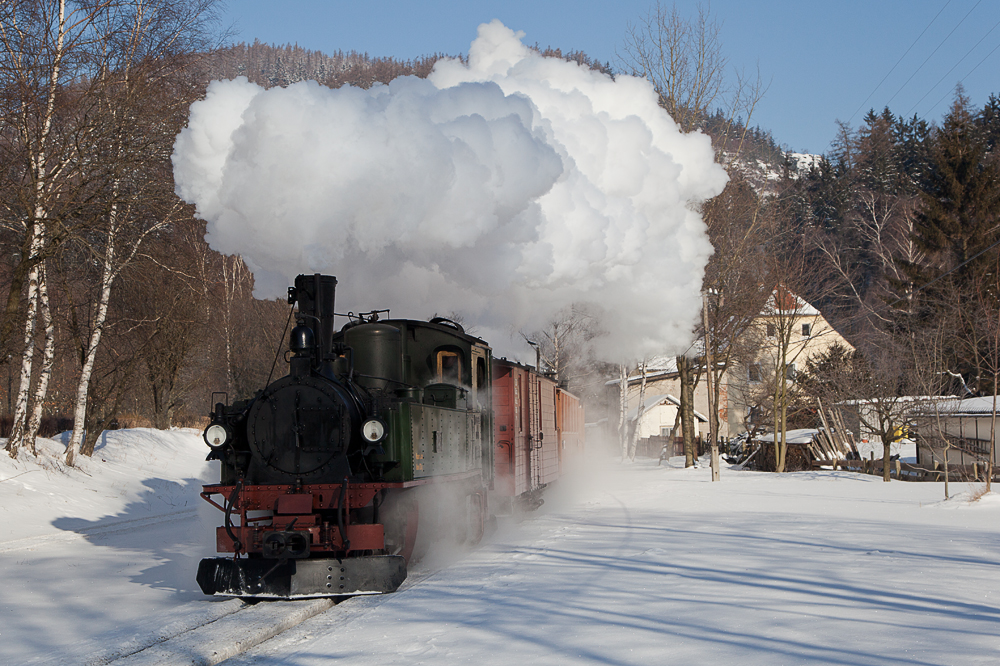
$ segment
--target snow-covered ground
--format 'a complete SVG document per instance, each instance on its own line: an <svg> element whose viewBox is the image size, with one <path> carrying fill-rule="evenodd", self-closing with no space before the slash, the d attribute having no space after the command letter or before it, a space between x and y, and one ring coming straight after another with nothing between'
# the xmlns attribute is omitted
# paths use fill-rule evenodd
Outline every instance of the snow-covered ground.
<svg viewBox="0 0 1000 666"><path fill-rule="evenodd" d="M708 468L657 467L655 460L626 465L605 461L570 487L555 488L543 509L519 523L504 521L488 543L441 569L432 562L417 568L426 577L391 596L352 598L226 664L324 664L336 658L350 664L720 664L994 664L1000 654L1000 494L969 502L976 487L951 484L962 495L945 502L940 484L892 482L846 472L809 472L779 475L724 469L721 483L711 484ZM198 486L209 474L197 432L113 432L83 470L45 470L30 462L0 461L0 586L0 663L100 663L157 633L232 611L232 603L202 598L193 580L196 561L207 553L217 512L197 498Z"/></svg>
<svg viewBox="0 0 1000 666"><path fill-rule="evenodd" d="M39 439L37 460L24 453L16 462L0 451L0 664L62 663L67 664L103 663L112 656L129 652L134 643L215 617L226 608L215 599L206 599L193 579L198 561L213 550L213 528L218 512L199 498L200 486L210 478L204 443L196 430L134 430L105 432L92 458L83 458L79 469L67 469L59 463L66 446L58 441Z"/></svg>

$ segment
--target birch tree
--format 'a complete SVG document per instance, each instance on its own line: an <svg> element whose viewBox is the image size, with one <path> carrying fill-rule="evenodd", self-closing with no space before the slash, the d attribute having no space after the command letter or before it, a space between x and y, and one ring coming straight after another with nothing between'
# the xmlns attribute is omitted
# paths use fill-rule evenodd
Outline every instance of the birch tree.
<svg viewBox="0 0 1000 666"><path fill-rule="evenodd" d="M619 420L618 424L619 446L621 453L621 458L623 461L627 458L628 450L628 381L629 373L628 366L624 363L618 364L619 376L618 384L619 388Z"/></svg>
<svg viewBox="0 0 1000 666"><path fill-rule="evenodd" d="M630 461L634 460L635 456L640 432L639 431L640 424L645 410L645 397L647 381L647 359L643 359L639 364L638 370L640 377L640 390L638 395L637 414L631 432L627 449L627 456Z"/></svg>
<svg viewBox="0 0 1000 666"><path fill-rule="evenodd" d="M105 203L94 250L100 262L101 272L73 410L74 425L66 455L66 464L74 464L83 442L90 382L105 326L113 287L123 268L134 259L146 238L182 218L186 211L172 194L167 168L174 134L178 129L178 112L192 100L177 95L185 78L184 67L191 49L204 46L203 36L212 2L204 1L178 2L135 0L122 0L107 4L94 21L95 50L90 112L99 119L100 133L88 148L99 157L107 179L101 195Z"/></svg>
<svg viewBox="0 0 1000 666"><path fill-rule="evenodd" d="M57 101L65 79L75 72L68 62L86 42L85 35L98 10L91 8L69 9L66 0L52 2L15 0L0 7L0 67L12 104L4 125L14 128L3 145L13 173L21 175L15 196L7 203L7 224L23 232L22 260L14 270L0 326L0 348L4 347L14 327L25 281L27 286L20 374L12 431L6 446L7 453L15 458L21 446L29 445L33 451L37 427L32 430L28 417L30 391L33 372L36 324L40 296L41 266L48 251L56 247L65 230L54 230L64 212L66 189L74 186L77 156L74 146L79 134L56 129ZM47 379L38 385L44 392ZM50 320L45 324L48 339ZM36 404L45 397L36 395ZM47 345L45 354L52 351Z"/></svg>

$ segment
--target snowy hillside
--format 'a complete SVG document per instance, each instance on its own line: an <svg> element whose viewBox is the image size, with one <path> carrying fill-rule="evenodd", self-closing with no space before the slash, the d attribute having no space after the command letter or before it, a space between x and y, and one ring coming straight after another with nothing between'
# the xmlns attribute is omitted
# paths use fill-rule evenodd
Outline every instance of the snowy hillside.
<svg viewBox="0 0 1000 666"><path fill-rule="evenodd" d="M958 497L944 502L940 484L893 482L839 471L776 475L723 469L722 483L712 484L706 467L691 469L644 460L628 465L601 458L573 484L551 489L544 507L521 522L503 521L493 538L473 552L419 564L397 594L350 599L225 663L312 666L338 659L350 664L634 664L988 664L1000 648L999 495L969 501L979 487L951 484ZM94 457L78 469L64 469L54 461L63 445L43 439L38 460L0 460L0 664L104 664L190 628L227 616L203 628L219 627L216 638L235 645L241 637L234 627L260 609L286 612L281 605L265 603L243 612L240 602L203 598L193 579L197 561L209 553L219 513L197 498L200 484L211 476L199 432L135 430L107 433ZM219 663L219 651L200 640L188 640L183 657L129 658L118 663Z"/></svg>
<svg viewBox="0 0 1000 666"><path fill-rule="evenodd" d="M750 160L741 157L732 162L729 155L724 155L729 167L735 168L759 194L775 194L775 185L784 177L784 167L779 163L767 162L758 158ZM822 159L822 155L803 153L787 152L782 155L788 160L790 169L788 176L794 180L804 176L814 167L818 167Z"/></svg>

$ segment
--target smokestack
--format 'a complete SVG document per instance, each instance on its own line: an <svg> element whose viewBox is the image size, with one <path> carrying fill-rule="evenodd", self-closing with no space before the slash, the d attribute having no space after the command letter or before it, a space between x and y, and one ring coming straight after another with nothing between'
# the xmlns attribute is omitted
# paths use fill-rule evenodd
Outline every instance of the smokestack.
<svg viewBox="0 0 1000 666"><path fill-rule="evenodd" d="M334 331L334 308L337 279L333 276L317 274L309 275L300 274L295 278L294 285L289 291L289 301L298 303L300 317L304 317L304 324L312 328L317 345L317 363L332 353L332 339Z"/></svg>

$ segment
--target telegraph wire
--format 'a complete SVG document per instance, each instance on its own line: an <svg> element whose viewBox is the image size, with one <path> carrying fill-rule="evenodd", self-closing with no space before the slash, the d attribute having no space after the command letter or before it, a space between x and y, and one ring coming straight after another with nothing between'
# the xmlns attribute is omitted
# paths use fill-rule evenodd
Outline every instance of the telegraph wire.
<svg viewBox="0 0 1000 666"><path fill-rule="evenodd" d="M939 79L906 113L907 116L936 88L952 73L984 40L1000 25L1000 21L998 21L974 46L970 48L968 52ZM969 77L967 73L966 78ZM936 108L937 104L934 105Z"/></svg>
<svg viewBox="0 0 1000 666"><path fill-rule="evenodd" d="M937 52L952 35L958 29L977 7L981 4L982 0L979 0L959 22L927 57L923 62L886 103L887 106L906 86Z"/></svg>
<svg viewBox="0 0 1000 666"><path fill-rule="evenodd" d="M992 50L959 81L960 82L964 81L967 78L975 71L1000 48L1000 44L999 44ZM934 105L929 108L925 115L929 115L948 95L952 91L947 91Z"/></svg>
<svg viewBox="0 0 1000 666"><path fill-rule="evenodd" d="M889 71L859 106L848 120L848 125L858 113L865 105L907 55L951 2L951 0L947 0L942 8L931 20L924 29L912 43L904 53L897 61Z"/></svg>

